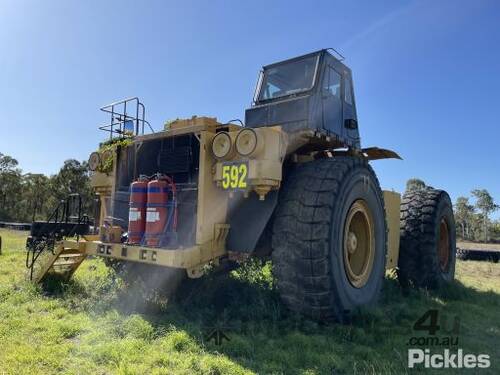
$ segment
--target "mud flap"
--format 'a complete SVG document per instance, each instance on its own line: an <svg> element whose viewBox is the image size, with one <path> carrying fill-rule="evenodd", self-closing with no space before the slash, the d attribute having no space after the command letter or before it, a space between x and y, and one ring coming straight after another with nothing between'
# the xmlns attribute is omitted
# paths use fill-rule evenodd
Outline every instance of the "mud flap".
<svg viewBox="0 0 500 375"><path fill-rule="evenodd" d="M229 219L230 229L227 241L227 250L249 253L254 251L258 241L273 213L278 201L278 191L271 191L266 195L265 200L260 201L257 194L251 193L249 197L240 200L234 199L230 201L229 214Z"/></svg>

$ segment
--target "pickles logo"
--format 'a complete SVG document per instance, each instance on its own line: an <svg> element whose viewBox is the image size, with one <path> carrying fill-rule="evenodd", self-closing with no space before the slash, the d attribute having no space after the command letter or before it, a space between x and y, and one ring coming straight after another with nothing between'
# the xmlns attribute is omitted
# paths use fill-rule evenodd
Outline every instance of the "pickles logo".
<svg viewBox="0 0 500 375"><path fill-rule="evenodd" d="M424 368L489 368L491 364L489 355L485 354L481 354L477 355L473 354L464 354L462 349L458 349L456 353L445 348L442 354L437 353L431 354L429 349L421 350L423 349L408 349L408 368L414 368L419 364L423 364Z"/></svg>
<svg viewBox="0 0 500 375"><path fill-rule="evenodd" d="M478 354L464 353L463 349L459 348L460 319L457 315L451 318L444 314L439 314L438 310L433 309L426 312L415 322L413 329L416 333L421 332L428 333L413 336L408 340L407 345L413 347L408 349L408 368L414 368L420 366L427 368L488 368L492 365L488 354ZM444 350L431 350L429 347L435 348L446 347Z"/></svg>

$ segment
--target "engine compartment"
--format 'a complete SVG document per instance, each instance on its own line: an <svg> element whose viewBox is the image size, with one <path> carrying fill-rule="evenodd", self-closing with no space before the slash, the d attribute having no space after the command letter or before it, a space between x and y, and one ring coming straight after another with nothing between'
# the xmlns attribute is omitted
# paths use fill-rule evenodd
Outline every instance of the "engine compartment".
<svg viewBox="0 0 500 375"><path fill-rule="evenodd" d="M137 141L126 147L119 149L117 155L115 189L112 197L110 210L113 224L119 226L127 232L129 214L130 188L131 184L141 176L152 177L157 174L168 176L175 183L176 191L177 220L176 241L165 247L188 247L194 245L196 232L198 181L200 150L199 142L195 135L191 134L181 135Z"/></svg>

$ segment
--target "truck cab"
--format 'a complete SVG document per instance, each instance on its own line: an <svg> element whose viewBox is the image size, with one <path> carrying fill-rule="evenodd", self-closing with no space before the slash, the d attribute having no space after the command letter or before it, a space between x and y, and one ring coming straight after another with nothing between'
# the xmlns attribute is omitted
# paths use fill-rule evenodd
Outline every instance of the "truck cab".
<svg viewBox="0 0 500 375"><path fill-rule="evenodd" d="M251 108L247 109L245 115L245 126L254 128L279 125L288 133L309 129L333 136L342 146L356 149L360 149L360 142L351 70L326 49L295 58L264 66L260 73Z"/></svg>

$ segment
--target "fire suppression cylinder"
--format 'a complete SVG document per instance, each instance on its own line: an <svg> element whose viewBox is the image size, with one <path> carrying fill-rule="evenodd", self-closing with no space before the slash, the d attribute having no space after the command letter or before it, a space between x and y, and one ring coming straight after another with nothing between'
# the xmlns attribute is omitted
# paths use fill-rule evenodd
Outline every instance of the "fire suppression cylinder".
<svg viewBox="0 0 500 375"><path fill-rule="evenodd" d="M147 203L146 220L145 237L147 246L156 247L160 246L165 231L168 218L168 211L167 207L168 201L168 182L159 176L149 182L147 188Z"/></svg>
<svg viewBox="0 0 500 375"><path fill-rule="evenodd" d="M146 222L147 185L149 184L145 178L140 178L131 184L130 198L129 203L130 208L129 211L128 236L128 244L140 244L144 234Z"/></svg>

